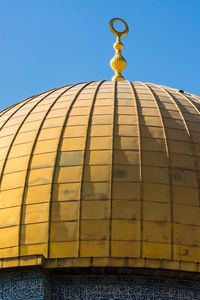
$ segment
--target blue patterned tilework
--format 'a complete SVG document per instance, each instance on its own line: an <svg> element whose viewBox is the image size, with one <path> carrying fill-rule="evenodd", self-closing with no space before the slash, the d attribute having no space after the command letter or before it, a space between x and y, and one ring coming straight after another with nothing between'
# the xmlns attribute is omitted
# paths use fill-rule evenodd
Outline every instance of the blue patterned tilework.
<svg viewBox="0 0 200 300"><path fill-rule="evenodd" d="M130 275L77 275L65 275L52 272L51 275L43 270L35 269L36 270L0 271L0 300L65 300L69 299L78 300L107 300L111 299L116 300L127 300L132 299L143 300L147 299L151 300L191 300L200 299L200 282L198 281L163 278L159 277L150 277Z"/></svg>
<svg viewBox="0 0 200 300"><path fill-rule="evenodd" d="M146 299L165 300L181 300L186 299L190 300L195 299L200 299L200 283L196 281L160 278L154 278L138 276L88 276L82 275L78 276L58 276L52 280L52 300L65 300L69 299L78 300L106 300L110 299L117 300L133 299L142 300Z"/></svg>
<svg viewBox="0 0 200 300"><path fill-rule="evenodd" d="M36 300L40 300L49 299L49 285L46 276L40 270L36 270L28 271L23 270L21 271L14 271L16 272L4 271L0 272L0 300Z"/></svg>

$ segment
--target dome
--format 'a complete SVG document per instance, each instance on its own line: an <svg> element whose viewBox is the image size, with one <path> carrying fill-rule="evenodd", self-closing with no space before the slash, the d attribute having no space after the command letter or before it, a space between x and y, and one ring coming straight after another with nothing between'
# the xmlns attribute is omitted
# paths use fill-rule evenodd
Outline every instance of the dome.
<svg viewBox="0 0 200 300"><path fill-rule="evenodd" d="M194 271L198 269L198 263L200 255L200 195L199 191L200 181L199 175L200 159L200 97L178 90L149 83L123 81L123 82L102 81L75 84L51 90L24 100L0 112L0 187L0 254L2 264L13 266L25 258L30 263L39 256L43 257L47 267L82 266L111 266L156 268Z"/></svg>

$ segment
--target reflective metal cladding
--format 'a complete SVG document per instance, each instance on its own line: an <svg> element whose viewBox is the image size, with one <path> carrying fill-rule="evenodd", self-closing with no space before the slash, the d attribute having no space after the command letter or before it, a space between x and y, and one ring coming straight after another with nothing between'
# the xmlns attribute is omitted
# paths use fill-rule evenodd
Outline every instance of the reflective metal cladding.
<svg viewBox="0 0 200 300"><path fill-rule="evenodd" d="M51 264L51 259L60 259L59 266L69 265L86 266L91 264L91 256L94 266L142 266L149 260L154 267L162 264L162 268L187 269L189 261L196 269L195 261L199 261L200 247L200 196L199 192L200 144L200 98L174 89L147 83L123 81L119 82L103 81L83 83L59 88L29 98L0 112L0 187L0 257L4 259L41 254L47 259L47 263Z"/></svg>

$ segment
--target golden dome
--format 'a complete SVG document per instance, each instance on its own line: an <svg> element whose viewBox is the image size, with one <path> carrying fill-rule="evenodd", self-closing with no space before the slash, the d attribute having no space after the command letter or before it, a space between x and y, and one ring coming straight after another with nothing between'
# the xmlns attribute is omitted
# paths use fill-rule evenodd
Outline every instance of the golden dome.
<svg viewBox="0 0 200 300"><path fill-rule="evenodd" d="M43 255L47 267L62 266L110 266L143 267L190 270L197 270L200 253L200 195L199 191L200 139L200 98L196 96L173 89L148 83L123 81L119 82L104 81L77 84L56 89L29 98L0 112L0 168L1 172L0 215L0 255L3 266L14 265L25 256L29 261L38 255Z"/></svg>

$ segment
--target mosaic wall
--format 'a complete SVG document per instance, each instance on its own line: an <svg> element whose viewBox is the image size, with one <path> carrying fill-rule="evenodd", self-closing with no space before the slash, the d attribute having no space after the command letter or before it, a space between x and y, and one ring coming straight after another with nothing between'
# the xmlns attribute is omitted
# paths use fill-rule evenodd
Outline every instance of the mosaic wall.
<svg viewBox="0 0 200 300"><path fill-rule="evenodd" d="M46 275L43 271L37 269L29 271L22 270L24 271L0 271L0 300L37 300L50 299L49 296L50 295L49 282Z"/></svg>
<svg viewBox="0 0 200 300"><path fill-rule="evenodd" d="M127 300L131 299L143 300L147 299L164 300L181 300L186 299L191 300L196 299L200 299L200 282L188 280L173 279L138 276L100 275L97 276L93 275L54 275L51 276L39 269L31 271L11 271L7 272L3 271L0 275L0 300L65 300L69 299L78 300L105 300L109 299L118 300Z"/></svg>
<svg viewBox="0 0 200 300"><path fill-rule="evenodd" d="M179 280L160 278L152 278L137 276L87 276L83 275L81 276L59 276L53 281L52 288L52 300L59 300L69 299L78 300L105 300L109 299L118 300L133 299L142 300L146 299L165 300L169 299L178 300L189 299L187 300L200 299L200 283L191 281Z"/></svg>

